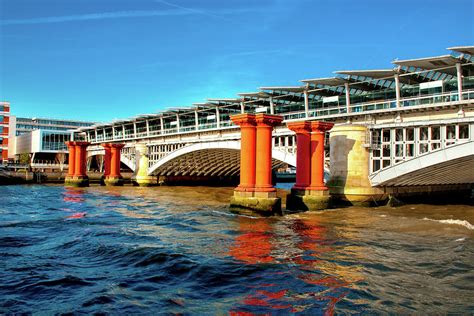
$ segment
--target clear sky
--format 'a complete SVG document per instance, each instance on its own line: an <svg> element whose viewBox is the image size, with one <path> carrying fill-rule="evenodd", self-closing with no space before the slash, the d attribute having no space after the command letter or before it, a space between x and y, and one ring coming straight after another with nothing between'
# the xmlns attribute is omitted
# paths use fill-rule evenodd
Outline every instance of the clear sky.
<svg viewBox="0 0 474 316"><path fill-rule="evenodd" d="M332 76L335 70L389 68L391 60L434 56L450 53L444 49L451 46L474 45L474 0L245 0L0 0L0 100L11 101L11 112L16 116L63 118L98 121L104 122L146 113L155 113L168 107L185 106L211 98L235 97L238 92L256 92L259 86L280 85L299 85L298 80Z"/></svg>

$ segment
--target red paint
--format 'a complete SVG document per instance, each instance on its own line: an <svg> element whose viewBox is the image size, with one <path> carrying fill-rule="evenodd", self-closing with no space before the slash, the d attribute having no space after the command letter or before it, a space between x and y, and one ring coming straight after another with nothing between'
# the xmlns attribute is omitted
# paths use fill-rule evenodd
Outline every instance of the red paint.
<svg viewBox="0 0 474 316"><path fill-rule="evenodd" d="M283 119L281 116L269 115L260 113L255 116L257 125L256 142L256 176L255 191L262 192L272 192L276 190L272 184L272 132L274 127L280 124Z"/></svg>
<svg viewBox="0 0 474 316"><path fill-rule="evenodd" d="M236 190L239 191L253 191L255 186L256 151L256 128L255 115L251 114L241 114L239 115L230 116L233 123L241 127L241 142L240 165L240 183Z"/></svg>
<svg viewBox="0 0 474 316"><path fill-rule="evenodd" d="M86 212L79 212L81 213L76 213L72 215L66 217L69 219L75 219L82 218L86 216Z"/></svg>

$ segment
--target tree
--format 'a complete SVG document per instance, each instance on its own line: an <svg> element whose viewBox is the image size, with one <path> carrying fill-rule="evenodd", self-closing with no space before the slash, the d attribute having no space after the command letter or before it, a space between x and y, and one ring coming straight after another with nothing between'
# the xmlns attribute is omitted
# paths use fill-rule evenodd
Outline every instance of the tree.
<svg viewBox="0 0 474 316"><path fill-rule="evenodd" d="M66 153L57 153L56 156L55 161L60 165L60 169L61 173L63 171L66 159Z"/></svg>

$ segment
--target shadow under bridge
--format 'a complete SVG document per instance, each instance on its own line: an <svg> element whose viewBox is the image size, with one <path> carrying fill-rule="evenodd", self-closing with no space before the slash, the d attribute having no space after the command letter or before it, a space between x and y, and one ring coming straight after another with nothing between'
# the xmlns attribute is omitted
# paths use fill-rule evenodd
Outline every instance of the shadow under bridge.
<svg viewBox="0 0 474 316"><path fill-rule="evenodd" d="M240 174L240 141L219 141L217 142L198 143L187 145L178 149L155 162L152 162L148 172L149 175L173 176L189 176L232 177ZM296 155L282 150L272 149L272 169L276 169L286 164L292 166L296 166Z"/></svg>

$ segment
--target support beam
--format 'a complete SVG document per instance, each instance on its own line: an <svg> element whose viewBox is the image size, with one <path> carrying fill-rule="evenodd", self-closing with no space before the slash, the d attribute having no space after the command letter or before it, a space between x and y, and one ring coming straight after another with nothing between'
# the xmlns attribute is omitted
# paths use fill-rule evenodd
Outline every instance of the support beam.
<svg viewBox="0 0 474 316"><path fill-rule="evenodd" d="M346 109L346 113L350 113L351 112L350 103L350 87L348 82L344 83L345 91Z"/></svg>
<svg viewBox="0 0 474 316"><path fill-rule="evenodd" d="M307 87L304 91L304 101L305 117L308 118L309 116L309 97Z"/></svg>
<svg viewBox="0 0 474 316"><path fill-rule="evenodd" d="M273 99L270 95L269 101L270 105L270 114L273 114L271 115L275 114L275 112Z"/></svg>
<svg viewBox="0 0 474 316"><path fill-rule="evenodd" d="M215 109L216 111L216 118L217 128L220 128L220 111L218 106L217 105Z"/></svg>
<svg viewBox="0 0 474 316"><path fill-rule="evenodd" d="M396 100L396 107L401 107L401 100L400 85L399 74L395 74L394 76L395 80L395 84Z"/></svg>
<svg viewBox="0 0 474 316"><path fill-rule="evenodd" d="M199 126L198 111L196 110L194 111L195 125L195 130L197 131L199 130Z"/></svg>
<svg viewBox="0 0 474 316"><path fill-rule="evenodd" d="M244 101L242 101L240 102L241 114L244 114L245 112L245 106Z"/></svg>
<svg viewBox="0 0 474 316"><path fill-rule="evenodd" d="M462 89L463 81L462 68L461 63L456 63L457 78L458 92L458 97L460 102L462 99L462 95L463 91Z"/></svg>

